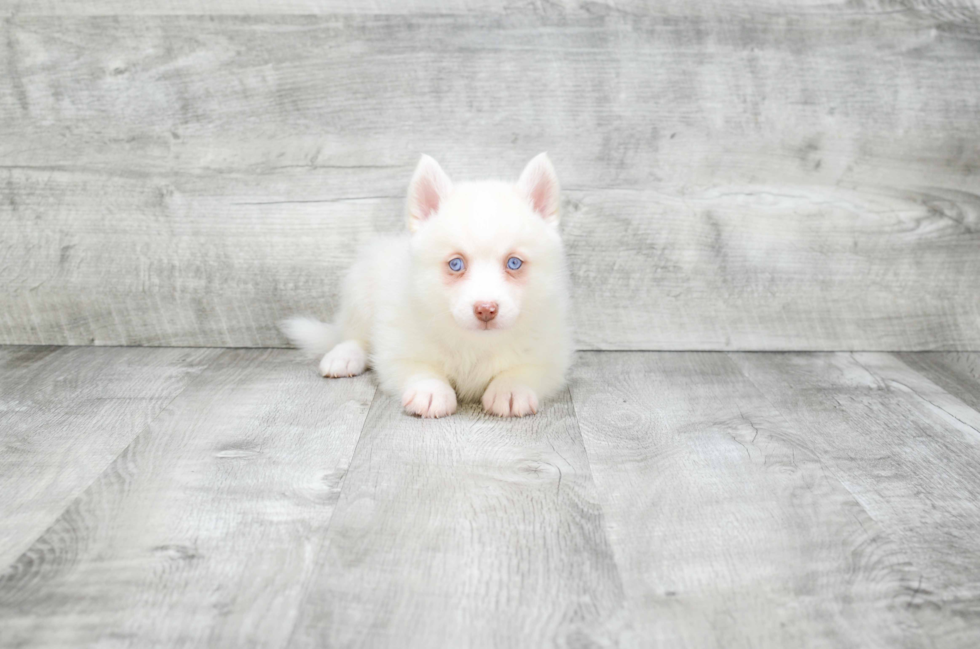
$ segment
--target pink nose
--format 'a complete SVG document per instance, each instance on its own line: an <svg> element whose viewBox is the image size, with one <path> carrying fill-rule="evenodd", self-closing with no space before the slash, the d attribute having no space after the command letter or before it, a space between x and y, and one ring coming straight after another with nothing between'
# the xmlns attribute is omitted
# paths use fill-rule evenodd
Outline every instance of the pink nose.
<svg viewBox="0 0 980 649"><path fill-rule="evenodd" d="M474 313L479 320L486 322L493 320L496 316L498 311L498 305L494 302L479 302L474 304Z"/></svg>

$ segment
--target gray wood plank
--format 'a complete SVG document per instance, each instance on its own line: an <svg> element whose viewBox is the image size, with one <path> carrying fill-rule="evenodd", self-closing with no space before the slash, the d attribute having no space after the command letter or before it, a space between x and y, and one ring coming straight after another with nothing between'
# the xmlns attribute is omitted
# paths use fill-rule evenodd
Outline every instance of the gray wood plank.
<svg viewBox="0 0 980 649"><path fill-rule="evenodd" d="M976 647L980 641L980 627L977 623L980 601L980 491L980 414L889 354L836 354L820 355L738 354L732 358L785 416L808 434L811 446L830 472L836 475L921 572L922 580L906 603L940 647Z"/></svg>
<svg viewBox="0 0 980 649"><path fill-rule="evenodd" d="M502 10L460 0L443 14L423 13L425 5L363 4L365 15L350 14L352 3L308 5L321 16L30 16L31 4L6 21L0 72L12 82L0 98L1 186L0 342L281 346L274 322L294 310L330 316L336 305L338 278L358 245L374 232L398 228L407 178L420 151L431 153L456 177L514 176L531 154L549 149L566 187L565 217L575 285L580 346L599 349L980 349L980 296L972 279L980 274L980 143L975 117L980 111L980 60L975 54L975 3L905 3L901 12L871 3L785 8L769 2L721 5L563 3ZM48 4L57 10L89 7L87 3ZM123 2L102 9L127 13Z"/></svg>
<svg viewBox="0 0 980 649"><path fill-rule="evenodd" d="M948 268L951 261L974 276L980 276L980 207L976 195L938 190L906 191L753 185L718 187L688 194L633 191L584 192L572 196L577 202L564 231L570 246L579 347L586 349L722 350L969 349L980 345L980 294L974 283ZM928 206L939 203L953 210L956 203L972 214L963 224ZM956 293L963 299L956 304L947 301Z"/></svg>
<svg viewBox="0 0 980 649"><path fill-rule="evenodd" d="M166 0L150 3L137 0L0 0L0 14L15 16L49 16L164 15L169 16L192 15L323 15L350 14L385 15L488 13L498 15L518 9L513 4L489 0L278 0L271 2L265 0ZM552 0L547 6L527 7L543 12L559 12L588 13L590 8L572 0ZM642 8L642 0L631 0L627 2L620 1L615 4L619 10ZM600 3L594 3L594 11L602 11L605 7Z"/></svg>
<svg viewBox="0 0 980 649"><path fill-rule="evenodd" d="M297 606L339 492L362 423L375 389L369 377L325 382L296 352L226 350L138 437L102 475L0 579L0 622L6 645L40 647L112 646L117 647L210 647L283 646L292 627Z"/></svg>
<svg viewBox="0 0 980 649"><path fill-rule="evenodd" d="M901 353L896 355L909 367L923 374L934 383L975 410L980 411L980 353L947 353L938 352L934 353Z"/></svg>
<svg viewBox="0 0 980 649"><path fill-rule="evenodd" d="M379 394L367 420L302 608L291 646L440 647L545 647L619 646L630 643L631 623L624 610L622 586L603 529L603 518L567 392L534 417L512 420L488 418L469 406L453 417L426 421L404 415L397 400Z"/></svg>
<svg viewBox="0 0 980 649"><path fill-rule="evenodd" d="M573 371L572 394L615 554L638 631L650 646L689 647L930 647L908 610L918 578L908 561L842 485L827 472L800 428L787 422L723 353L582 353Z"/></svg>
<svg viewBox="0 0 980 649"><path fill-rule="evenodd" d="M61 349L53 347L0 347L0 495L0 572L23 553L99 475L122 451L219 353L215 350L163 349Z"/></svg>
<svg viewBox="0 0 980 649"><path fill-rule="evenodd" d="M581 14L603 16L620 12L641 15L650 13L687 15L705 13L704 9L685 0L625 0L582 2L578 0L552 0L521 5L493 0L278 0L272 3L262 0L161 0L151 3L140 0L0 0L0 13L18 16L128 15L229 15L298 14L302 15L353 14L385 15L394 14L450 14L473 13L512 14L519 10L531 11L547 15ZM815 3L810 0L713 0L706 13L722 10L733 14L745 11L801 14L866 15L895 13L894 5L876 0L829 0ZM976 20L980 11L975 0L913 0L902 3L902 11L912 15L943 16L951 20Z"/></svg>

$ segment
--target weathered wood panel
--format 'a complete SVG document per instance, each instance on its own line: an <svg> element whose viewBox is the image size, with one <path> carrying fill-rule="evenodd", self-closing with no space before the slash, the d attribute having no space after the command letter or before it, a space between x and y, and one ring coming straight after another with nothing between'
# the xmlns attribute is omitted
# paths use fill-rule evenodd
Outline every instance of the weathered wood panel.
<svg viewBox="0 0 980 649"><path fill-rule="evenodd" d="M570 388L627 596L645 646L686 647L930 647L909 611L919 574L840 482L828 474L801 429L787 422L725 355L707 353L581 353Z"/></svg>
<svg viewBox="0 0 980 649"><path fill-rule="evenodd" d="M265 0L160 0L150 3L139 0L0 0L0 13L16 16L47 16L166 15L170 16L191 15L335 15L340 14L385 15L439 14L444 15L473 13L500 14L511 13L518 9L530 10L542 13L591 13L615 10L635 10L643 8L643 0L620 0L613 4L596 2L584 3L574 0L557 0L520 7L495 0L276 0L272 2ZM747 6L743 0L734 0L732 7ZM679 0L661 3L666 7L679 4Z"/></svg>
<svg viewBox="0 0 980 649"><path fill-rule="evenodd" d="M357 197L315 200L341 192L351 173L336 172L257 180L252 175L159 177L150 173L109 179L98 174L52 171L27 183L61 183L74 200L60 209L49 192L21 197L17 211L24 218L10 225L0 246L11 263L0 268L0 339L34 338L52 343L66 336L72 344L224 345L283 344L274 327L280 319L300 311L330 316L344 268L352 260L357 244L368 240L374 230L393 228L400 217L401 197ZM33 243L39 219L44 224L43 243ZM104 205L97 195L106 197L112 205Z"/></svg>
<svg viewBox="0 0 980 649"><path fill-rule="evenodd" d="M974 409L980 412L980 353L940 353L903 353L897 355L905 364L924 375L944 390Z"/></svg>
<svg viewBox="0 0 980 649"><path fill-rule="evenodd" d="M301 4L319 16L31 16L26 3L5 21L0 71L9 82L0 88L0 229L0 342L35 343L278 345L274 319L295 310L331 315L338 277L358 241L400 223L402 193L419 151L434 154L456 177L512 176L540 149L551 152L566 187L566 229L574 271L579 338L582 348L757 349L975 349L980 347L980 68L978 15L972 3L908 3L898 12L878 3L783 8L769 2L726 5L559 3L503 12L485 3L457 3L438 14L416 5L363 5ZM153 12L222 14L228 3L173 3ZM136 3L102 3L104 12L139 13ZM69 13L87 3L49 4L41 13Z"/></svg>
<svg viewBox="0 0 980 649"><path fill-rule="evenodd" d="M980 200L969 194L934 190L930 193L852 191L782 186L728 186L687 195L615 190L582 194L565 234L577 252L573 257L579 342L583 348L805 350L854 349L870 350L972 348L980 345L980 242ZM957 221L964 213L944 196L962 196L969 220ZM647 218L626 217L638 202L646 205Z"/></svg>
<svg viewBox="0 0 980 649"><path fill-rule="evenodd" d="M375 388L368 377L325 382L293 352L226 350L118 458L27 552L0 577L0 622L4 646L77 647L99 644L138 647L285 647L306 584Z"/></svg>
<svg viewBox="0 0 980 649"><path fill-rule="evenodd" d="M830 473L838 477L923 576L904 600L938 646L971 648L980 643L977 613L980 608L980 490L980 414L892 356L884 354L837 354L823 355L733 354L734 360L784 416L808 434L808 443Z"/></svg>
<svg viewBox="0 0 980 649"><path fill-rule="evenodd" d="M113 460L217 355L217 350L159 349L62 349L51 347L0 347L0 529L0 572L24 552L103 471Z"/></svg>
<svg viewBox="0 0 980 649"><path fill-rule="evenodd" d="M512 420L486 417L470 407L448 419L422 420L405 415L397 401L379 393L369 414L301 612L291 647L545 647L622 646L630 641L631 622L624 608L622 585L603 528L603 518L567 391L534 417Z"/></svg>
<svg viewBox="0 0 980 649"><path fill-rule="evenodd" d="M0 12L10 15L45 16L104 15L282 15L355 14L378 15L401 14L452 14L469 13L512 14L519 10L555 15L574 14L605 15L612 12L647 13L711 14L721 10L734 13L768 11L786 14L855 14L896 13L896 3L891 0L714 0L704 8L683 0L614 0L610 1L552 0L531 3L521 6L495 0L278 0L271 2L264 0L160 0L150 3L139 0L0 0ZM914 0L900 3L898 10L910 15L943 16L950 20L975 19L980 12L976 0Z"/></svg>

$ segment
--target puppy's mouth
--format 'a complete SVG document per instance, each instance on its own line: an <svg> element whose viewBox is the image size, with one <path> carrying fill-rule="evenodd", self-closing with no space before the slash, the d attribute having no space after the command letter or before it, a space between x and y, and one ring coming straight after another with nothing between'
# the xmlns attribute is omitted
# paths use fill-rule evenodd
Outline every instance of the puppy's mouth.
<svg viewBox="0 0 980 649"><path fill-rule="evenodd" d="M495 320L487 321L477 320L475 328L476 331L497 331L507 328L502 326Z"/></svg>

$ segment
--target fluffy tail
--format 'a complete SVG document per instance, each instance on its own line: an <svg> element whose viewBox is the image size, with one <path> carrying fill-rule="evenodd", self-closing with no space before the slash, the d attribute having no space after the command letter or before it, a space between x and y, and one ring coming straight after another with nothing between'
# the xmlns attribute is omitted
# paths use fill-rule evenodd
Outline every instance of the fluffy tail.
<svg viewBox="0 0 980 649"><path fill-rule="evenodd" d="M281 322L279 327L291 344L312 356L322 356L331 350L336 344L340 342L337 328L333 325L321 322L312 318L295 316Z"/></svg>

